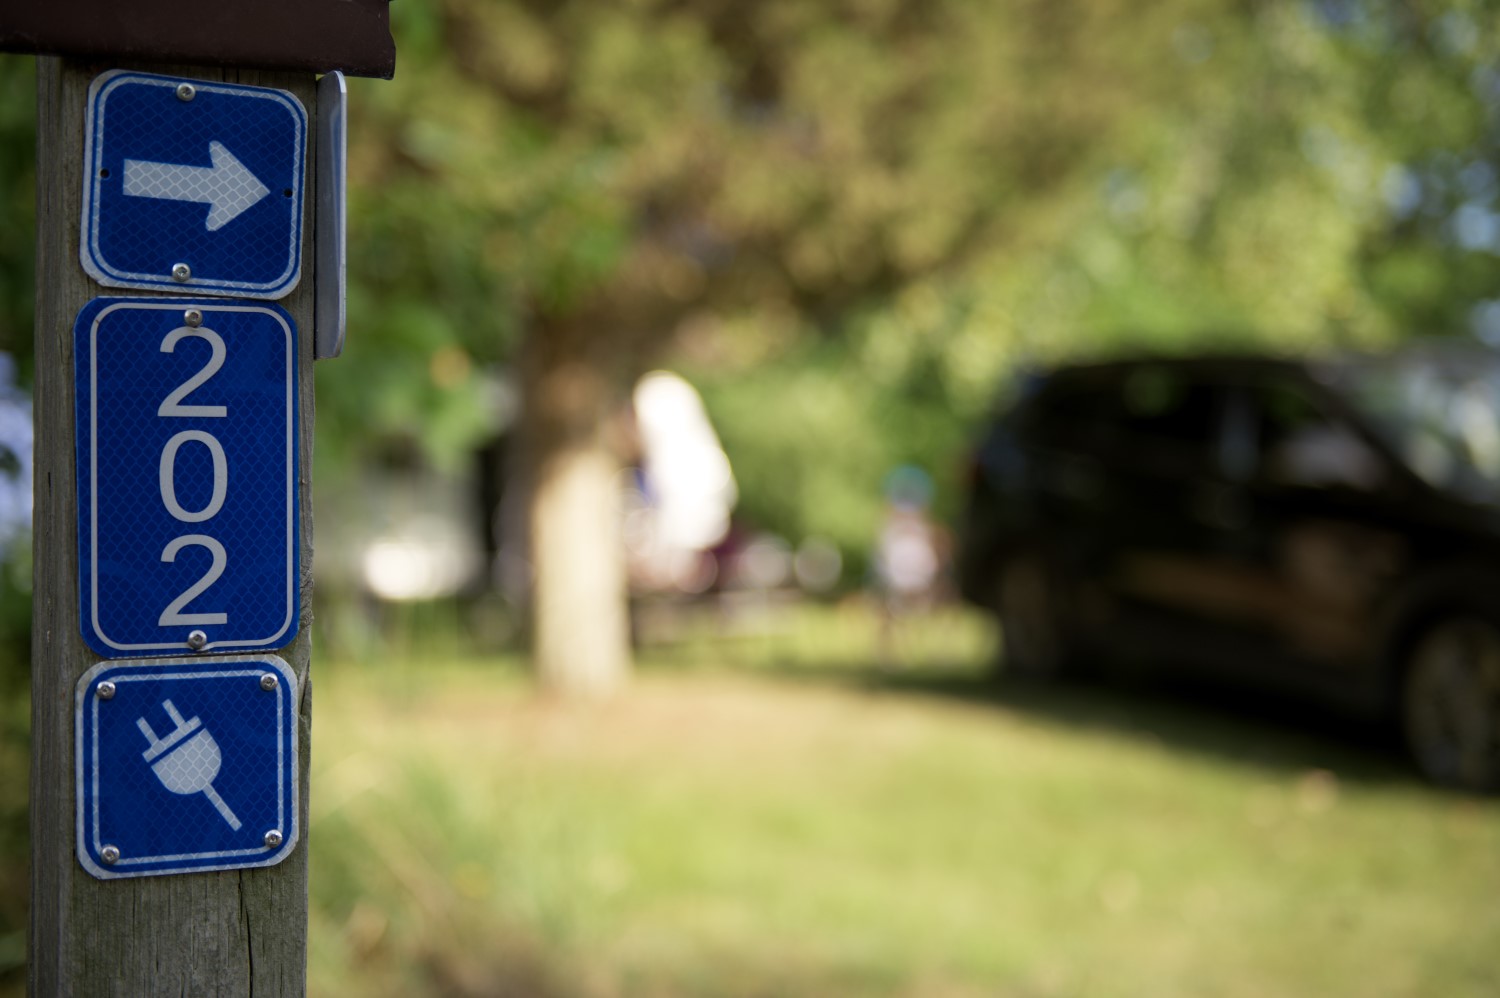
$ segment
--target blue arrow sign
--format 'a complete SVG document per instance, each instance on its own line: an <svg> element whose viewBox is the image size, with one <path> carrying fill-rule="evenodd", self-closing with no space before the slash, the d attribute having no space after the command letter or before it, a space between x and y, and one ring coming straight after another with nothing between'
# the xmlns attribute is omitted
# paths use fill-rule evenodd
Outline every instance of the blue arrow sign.
<svg viewBox="0 0 1500 998"><path fill-rule="evenodd" d="M219 294L258 298L280 298L293 289L300 277L307 122L305 109L293 95L282 90L114 70L97 76L90 88L86 122L84 194L80 259L85 270L104 286Z"/></svg>
<svg viewBox="0 0 1500 998"><path fill-rule="evenodd" d="M297 506L296 329L289 315L276 305L219 300L98 298L84 307L74 325L81 621L84 639L97 653L112 659L194 651L271 649L289 642L297 631L299 608L299 551Z"/></svg>
<svg viewBox="0 0 1500 998"><path fill-rule="evenodd" d="M290 853L298 840L298 678L284 660L272 655L166 659L132 663L99 663L79 680L75 700L77 855L85 870L102 879L275 865Z"/></svg>

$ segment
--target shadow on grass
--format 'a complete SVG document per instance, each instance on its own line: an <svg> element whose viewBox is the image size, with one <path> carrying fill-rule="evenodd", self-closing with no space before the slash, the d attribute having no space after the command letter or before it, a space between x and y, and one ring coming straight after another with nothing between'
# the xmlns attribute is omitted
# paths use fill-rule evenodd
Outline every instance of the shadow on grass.
<svg viewBox="0 0 1500 998"><path fill-rule="evenodd" d="M1273 772L1297 774L1316 769L1333 770L1341 780L1372 784L1423 784L1405 759L1397 733L1389 726L1304 702L1181 677L1109 675L1050 682L986 673L967 666L880 667L861 670L784 663L767 669L770 674L795 680L836 684L880 695L928 698L1023 715L1060 726L1122 735Z"/></svg>

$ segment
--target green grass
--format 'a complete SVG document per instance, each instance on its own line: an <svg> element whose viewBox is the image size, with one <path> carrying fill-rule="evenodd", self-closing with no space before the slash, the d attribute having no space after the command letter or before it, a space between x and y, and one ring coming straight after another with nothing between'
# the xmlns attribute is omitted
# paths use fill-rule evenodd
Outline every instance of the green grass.
<svg viewBox="0 0 1500 998"><path fill-rule="evenodd" d="M982 624L959 614L907 625L884 655L864 609L766 609L757 626L707 615L674 624L672 646L650 648L630 693L606 704L567 705L534 697L517 662L444 656L364 666L330 661L317 669L313 758L311 988L315 995L727 996L732 995L1348 995L1352 996L1500 994L1500 807L1421 787L1381 745L1319 736L1305 722L1145 692L1101 687L1005 688L982 678L990 639Z"/></svg>

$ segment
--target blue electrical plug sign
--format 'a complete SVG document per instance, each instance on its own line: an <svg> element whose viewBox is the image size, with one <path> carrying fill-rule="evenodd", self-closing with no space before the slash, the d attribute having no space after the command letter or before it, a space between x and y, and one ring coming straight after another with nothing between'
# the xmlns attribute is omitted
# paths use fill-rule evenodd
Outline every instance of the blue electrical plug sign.
<svg viewBox="0 0 1500 998"><path fill-rule="evenodd" d="M102 879L271 866L288 856L298 840L298 681L284 660L269 654L99 663L80 680L76 693L77 854L86 871Z"/></svg>

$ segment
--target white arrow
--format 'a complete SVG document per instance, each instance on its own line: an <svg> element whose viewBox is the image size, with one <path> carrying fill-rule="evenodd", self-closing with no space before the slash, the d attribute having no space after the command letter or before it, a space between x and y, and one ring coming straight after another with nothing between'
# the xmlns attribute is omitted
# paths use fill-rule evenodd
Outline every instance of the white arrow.
<svg viewBox="0 0 1500 998"><path fill-rule="evenodd" d="M212 167L199 167L125 159L123 188L126 195L203 203L211 205L206 221L207 231L217 231L269 194L269 189L218 141L211 141L209 148Z"/></svg>

